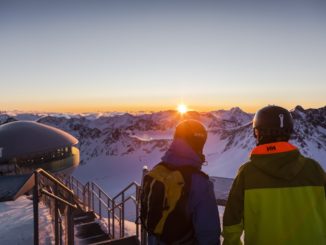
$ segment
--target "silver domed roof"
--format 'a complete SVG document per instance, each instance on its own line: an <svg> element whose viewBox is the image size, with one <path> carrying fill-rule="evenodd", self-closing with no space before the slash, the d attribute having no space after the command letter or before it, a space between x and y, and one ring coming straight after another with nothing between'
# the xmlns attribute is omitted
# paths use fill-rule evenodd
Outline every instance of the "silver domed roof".
<svg viewBox="0 0 326 245"><path fill-rule="evenodd" d="M11 122L0 126L0 160L8 160L14 157L24 156L35 153L45 152L59 148L72 146L77 144L78 140L71 135L59 129L39 123L31 121L17 121L15 122Z"/></svg>

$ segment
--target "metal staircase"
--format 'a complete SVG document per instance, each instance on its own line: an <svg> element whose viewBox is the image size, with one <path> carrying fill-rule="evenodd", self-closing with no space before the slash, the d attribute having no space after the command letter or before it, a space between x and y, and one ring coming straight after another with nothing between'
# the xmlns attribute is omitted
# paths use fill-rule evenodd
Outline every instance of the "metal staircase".
<svg viewBox="0 0 326 245"><path fill-rule="evenodd" d="M84 185L72 176L56 175L52 175L41 169L37 169L34 173L34 182L35 182L33 199L34 207L34 244L39 245L38 204L41 200L49 209L54 221L55 239L55 244L78 244L82 245L91 244L114 244L118 245L139 244L146 244L146 238L145 234L137 220L139 215L140 207L139 203L140 185L135 182L130 184L113 198L109 197L95 182L89 182ZM132 219L131 217L126 217L126 206L128 206L128 211L133 210L135 225L135 234L125 234L125 218Z"/></svg>
<svg viewBox="0 0 326 245"><path fill-rule="evenodd" d="M93 211L86 212L81 209L75 211L74 216L74 224L75 240L75 244L83 245L86 244L96 244L96 243L110 240L111 238L108 234L103 231L99 223L95 222L97 218Z"/></svg>
<svg viewBox="0 0 326 245"><path fill-rule="evenodd" d="M53 219L54 235L56 245L67 244L71 245L76 244L84 245L89 244L112 244L121 245L136 244L147 245L147 239L146 233L138 221L140 210L140 185L135 182L131 183L113 198L109 197L96 183L90 182L83 184L72 176L57 175L53 175L41 169L37 169L33 174L16 176L0 176L0 201L5 201L14 200L23 194L33 189L34 233L34 244L37 245L43 241L39 241L39 217L38 206L39 202L43 202L48 208ZM216 186L224 186L220 190L216 189L217 204L224 206L227 199L228 190L231 186L233 180L226 178L214 178L213 181ZM126 234L126 220L134 221L134 226L135 234Z"/></svg>
<svg viewBox="0 0 326 245"><path fill-rule="evenodd" d="M147 245L147 234L138 221L140 210L140 195L141 187L137 182L133 182L112 198L105 193L96 183L90 182L83 184L73 176L67 176L58 174L54 176L41 169L37 169L31 177L27 178L29 183L35 183L33 199L34 207L34 244L39 245L38 205L40 200L47 205L50 211L53 221L55 233L55 245L67 244L69 245L104 244L127 245L136 244ZM216 192L217 200L217 204L224 206L227 198L227 190L222 192ZM213 182L218 185L230 187L233 179L221 178L215 178ZM130 220L134 221L134 226L135 234L126 234L126 220ZM148 170L145 168L143 174ZM26 186L20 184L18 186Z"/></svg>
<svg viewBox="0 0 326 245"><path fill-rule="evenodd" d="M83 209L85 211L89 213L93 213L102 225L111 240L115 240L124 238L126 240L129 235L125 234L125 225L126 219L133 220L135 224L135 232L134 236L138 238L141 244L145 244L144 231L142 231L140 223L137 222L138 220L140 209L139 199L140 195L140 185L135 182L130 183L130 184L115 196L112 198L99 186L93 182L89 182L84 185L73 176L62 176L61 178L70 189L74 191L77 201ZM126 218L126 207L128 207L128 211L132 211L132 215L129 214Z"/></svg>

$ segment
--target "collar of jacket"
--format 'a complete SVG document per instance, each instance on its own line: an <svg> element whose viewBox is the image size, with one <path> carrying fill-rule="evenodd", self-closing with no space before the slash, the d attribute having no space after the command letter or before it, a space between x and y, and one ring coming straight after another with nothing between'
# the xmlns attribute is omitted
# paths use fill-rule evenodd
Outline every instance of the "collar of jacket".
<svg viewBox="0 0 326 245"><path fill-rule="evenodd" d="M202 160L198 155L184 140L180 139L174 139L168 150L162 158L162 162L163 161L174 167L180 167L191 166L200 169L202 165L203 161Z"/></svg>
<svg viewBox="0 0 326 245"><path fill-rule="evenodd" d="M276 143L264 144L256 147L252 152L250 158L251 164L265 173L276 178L286 180L292 180L303 168L305 164L305 158L301 157L299 150L294 146L287 142L274 142Z"/></svg>
<svg viewBox="0 0 326 245"><path fill-rule="evenodd" d="M289 152L297 150L297 148L291 144L287 142L276 142L272 143L260 145L254 148L251 153L251 157L253 155L265 155L281 153Z"/></svg>

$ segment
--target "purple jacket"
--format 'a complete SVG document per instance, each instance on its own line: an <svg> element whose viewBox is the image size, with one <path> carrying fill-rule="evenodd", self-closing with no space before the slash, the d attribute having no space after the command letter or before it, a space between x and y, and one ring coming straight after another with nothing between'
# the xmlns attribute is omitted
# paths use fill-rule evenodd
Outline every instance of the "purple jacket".
<svg viewBox="0 0 326 245"><path fill-rule="evenodd" d="M215 195L213 189L213 185L209 180L199 173L194 173L191 180L191 184L189 196L189 201L188 208L189 212L192 217L195 236L197 240L197 244L204 245L213 245L220 244L220 232L221 234L219 215ZM200 169L202 165L203 161L189 145L183 139L175 139L172 143L169 149L162 158L162 161L173 167L191 166ZM150 236L149 239L149 245L164 245L164 243L160 242L156 237Z"/></svg>

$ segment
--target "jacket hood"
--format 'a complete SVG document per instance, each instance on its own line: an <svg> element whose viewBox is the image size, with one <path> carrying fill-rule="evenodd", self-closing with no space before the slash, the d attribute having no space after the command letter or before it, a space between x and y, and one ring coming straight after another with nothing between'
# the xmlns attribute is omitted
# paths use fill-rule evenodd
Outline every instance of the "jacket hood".
<svg viewBox="0 0 326 245"><path fill-rule="evenodd" d="M304 160L301 156L299 150L294 146L287 142L276 142L274 143L264 144L256 147L252 152L250 158L255 167L256 167L265 173L274 177L282 179L289 180L293 179L302 169L304 165Z"/></svg>
<svg viewBox="0 0 326 245"><path fill-rule="evenodd" d="M194 167L200 169L204 161L191 147L185 140L181 139L174 139L168 150L162 158L162 161L174 167L182 167L189 166Z"/></svg>

